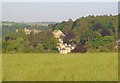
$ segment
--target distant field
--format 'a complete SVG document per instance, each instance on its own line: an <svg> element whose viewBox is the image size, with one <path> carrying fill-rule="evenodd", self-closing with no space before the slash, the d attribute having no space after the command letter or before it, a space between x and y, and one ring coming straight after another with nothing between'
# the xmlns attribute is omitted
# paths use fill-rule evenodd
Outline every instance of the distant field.
<svg viewBox="0 0 120 83"><path fill-rule="evenodd" d="M66 55L58 54L44 54L40 53L42 54L3 54L3 63L2 61L3 67L3 81L8 80L16 80L20 81L29 80L40 80L38 81L50 80L55 81L55 80L59 81L64 80L64 81L68 80L77 81L85 81L96 80L101 81L106 80L113 81L118 80L118 58L117 53L95 53L77 54L70 54Z"/></svg>

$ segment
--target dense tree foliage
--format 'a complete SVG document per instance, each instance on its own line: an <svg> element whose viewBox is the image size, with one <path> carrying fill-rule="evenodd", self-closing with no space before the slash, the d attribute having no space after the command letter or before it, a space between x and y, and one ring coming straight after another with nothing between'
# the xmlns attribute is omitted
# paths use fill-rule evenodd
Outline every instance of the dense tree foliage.
<svg viewBox="0 0 120 83"><path fill-rule="evenodd" d="M71 29L68 29L66 32L65 37L63 39L64 43L68 43L68 44L73 41L73 40L75 36L75 35Z"/></svg>
<svg viewBox="0 0 120 83"><path fill-rule="evenodd" d="M36 34L32 33L28 35L24 35L24 37L20 36L24 34L19 35L21 34L19 33L6 35L3 39L3 52L23 52L27 53L32 52L56 52L59 50L56 48L58 40L54 37L51 31L44 31Z"/></svg>
<svg viewBox="0 0 120 83"><path fill-rule="evenodd" d="M71 19L70 19L67 21L60 22L56 23L48 23L48 25L47 27L45 22L45 26L40 24L19 23L11 22L3 22L2 32L3 36L2 44L3 46L3 52L58 52L58 49L56 48L58 40L53 36L52 31L55 30L61 30L65 35L64 39L63 37L63 42L68 44L72 43L76 45L75 49L71 51L74 52L83 52L83 53L88 51L89 52L106 52L117 51L114 49L117 43L115 43L118 38L120 38L120 25L118 25L118 23L120 24L120 21L117 19L120 19L120 15L118 18L118 15L114 16L110 15L106 15L96 16L90 15L86 17L82 17L74 21ZM26 35L22 29L24 28L26 27L29 29L33 29L42 30L42 32L36 34L32 33L28 35ZM18 29L20 30L19 33L16 33L17 28Z"/></svg>
<svg viewBox="0 0 120 83"><path fill-rule="evenodd" d="M66 22L64 21L53 26L53 28L54 30L59 29L63 31L66 35L64 38L64 42L69 43L70 43L71 40L77 43L78 44L80 44L81 48L83 47L81 45L86 46L89 52L92 48L94 53L97 49L100 51L113 51L115 46L115 42L117 38L118 30L118 19L117 21L118 16L113 16L111 15L107 16L109 15L94 16L88 15L90 16L80 18L74 21L73 21L70 19L67 21ZM98 46L94 45L98 43L99 44Z"/></svg>

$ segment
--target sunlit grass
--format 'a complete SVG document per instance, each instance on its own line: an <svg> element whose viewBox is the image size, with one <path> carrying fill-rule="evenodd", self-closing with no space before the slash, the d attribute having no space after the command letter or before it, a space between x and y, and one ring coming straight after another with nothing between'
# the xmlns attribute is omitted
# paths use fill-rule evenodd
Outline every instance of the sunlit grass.
<svg viewBox="0 0 120 83"><path fill-rule="evenodd" d="M0 51L0 83L2 80L2 55Z"/></svg>
<svg viewBox="0 0 120 83"><path fill-rule="evenodd" d="M65 80L80 80L84 81L97 80L110 80L118 80L118 58L117 53L94 53L76 54L70 54L66 55L58 54L46 54L43 53L39 54L3 54L3 80L41 80L58 80L56 81Z"/></svg>

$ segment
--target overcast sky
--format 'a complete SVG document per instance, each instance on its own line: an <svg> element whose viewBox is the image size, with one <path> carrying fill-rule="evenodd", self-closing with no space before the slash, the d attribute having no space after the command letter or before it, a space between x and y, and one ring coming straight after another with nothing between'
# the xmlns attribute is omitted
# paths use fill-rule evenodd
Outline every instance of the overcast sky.
<svg viewBox="0 0 120 83"><path fill-rule="evenodd" d="M93 15L110 14L117 15L118 13L118 3L116 2L70 2L72 3L68 2L44 2L46 3L42 2L4 2L2 5L2 20L14 21L21 22L25 21L26 22L34 22L38 21L36 22L47 21L59 21L68 20L70 18L74 20L83 16Z"/></svg>
<svg viewBox="0 0 120 83"><path fill-rule="evenodd" d="M120 0L0 0L3 2L118 2Z"/></svg>

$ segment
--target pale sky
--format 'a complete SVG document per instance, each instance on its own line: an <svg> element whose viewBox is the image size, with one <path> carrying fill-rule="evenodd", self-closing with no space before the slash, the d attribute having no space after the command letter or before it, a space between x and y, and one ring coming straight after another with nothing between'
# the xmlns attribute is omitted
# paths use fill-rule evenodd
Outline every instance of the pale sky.
<svg viewBox="0 0 120 83"><path fill-rule="evenodd" d="M26 22L33 22L50 21L59 21L68 20L70 18L74 20L83 16L93 15L110 14L117 15L118 13L118 2L3 2L2 5L2 20L14 21L21 22L25 21Z"/></svg>
<svg viewBox="0 0 120 83"><path fill-rule="evenodd" d="M0 0L3 2L118 2L120 0Z"/></svg>

